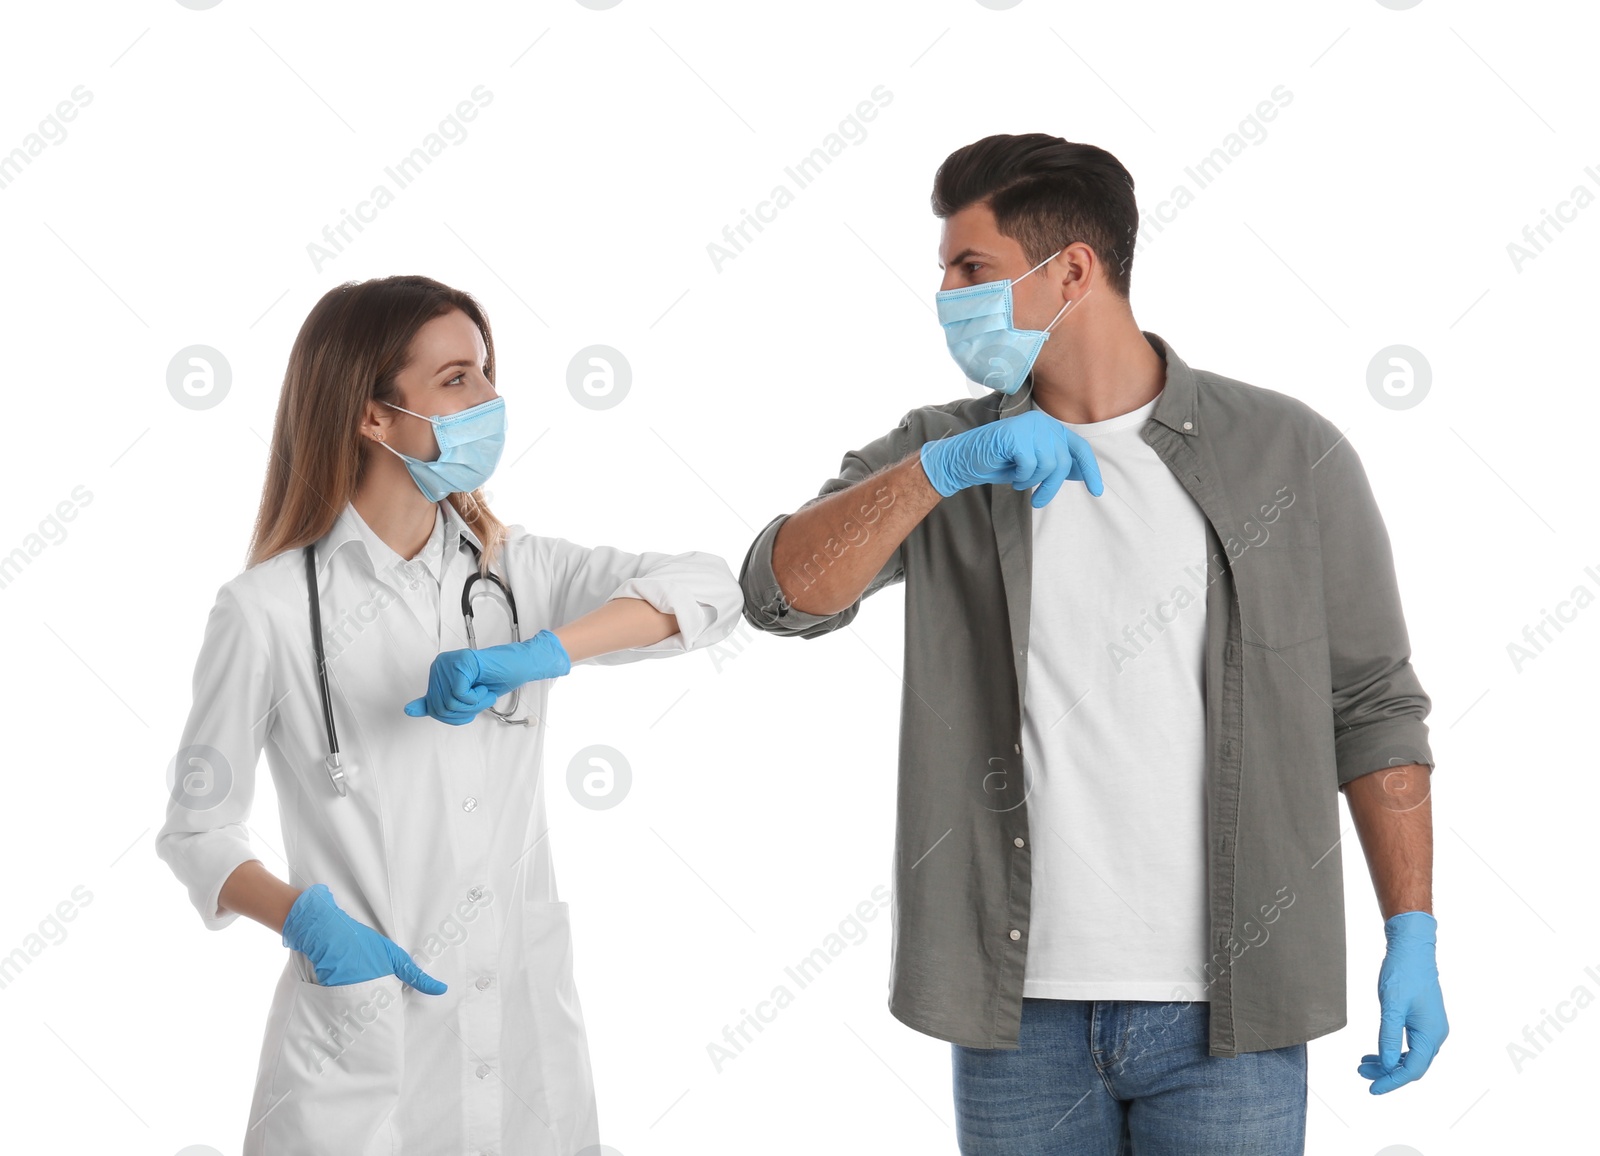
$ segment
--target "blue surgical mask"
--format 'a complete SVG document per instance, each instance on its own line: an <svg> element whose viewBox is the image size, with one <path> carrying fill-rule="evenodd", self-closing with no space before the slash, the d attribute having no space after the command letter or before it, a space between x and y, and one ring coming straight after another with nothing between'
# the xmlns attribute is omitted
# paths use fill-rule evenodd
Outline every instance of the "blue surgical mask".
<svg viewBox="0 0 1600 1156"><path fill-rule="evenodd" d="M493 473L503 451L506 427L504 398L496 398L453 414L434 416L418 414L387 402L383 404L431 422L440 453L436 460L426 461L409 456L381 442L405 462L408 472L429 502L437 502L452 493L470 492L480 487Z"/></svg>
<svg viewBox="0 0 1600 1156"><path fill-rule="evenodd" d="M1004 278L962 288L939 291L936 295L937 313L952 357L968 378L1006 395L1014 394L1027 376L1050 331L1071 303L1066 303L1044 330L1017 330L1013 324L1013 280ZM1053 254L1015 280L1020 281L1058 255Z"/></svg>

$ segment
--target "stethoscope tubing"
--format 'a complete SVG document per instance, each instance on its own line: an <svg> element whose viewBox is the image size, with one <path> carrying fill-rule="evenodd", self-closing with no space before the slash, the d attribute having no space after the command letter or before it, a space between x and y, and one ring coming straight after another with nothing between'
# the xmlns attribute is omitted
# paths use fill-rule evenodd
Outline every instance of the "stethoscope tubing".
<svg viewBox="0 0 1600 1156"><path fill-rule="evenodd" d="M320 618L320 600L313 543L303 547L307 581L310 623L315 655L315 665L328 745L324 763L331 782L341 798L347 796L348 788L341 760L332 707L331 691L327 673ZM508 584L492 573L480 574L475 567L482 555L475 544L463 537L462 541L472 550L475 566L463 586L461 602L469 646L476 650L476 644L471 596L474 583L485 577L505 595L510 616L513 640L520 641L520 624L514 596ZM504 722L510 722L520 703L521 686L513 690L509 709L503 714L490 706L489 711Z"/></svg>

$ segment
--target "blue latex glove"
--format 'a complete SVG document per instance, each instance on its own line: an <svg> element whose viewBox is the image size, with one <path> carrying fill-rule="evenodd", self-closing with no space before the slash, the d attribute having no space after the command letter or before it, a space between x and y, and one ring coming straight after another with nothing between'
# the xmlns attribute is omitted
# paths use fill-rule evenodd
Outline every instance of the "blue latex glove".
<svg viewBox="0 0 1600 1156"><path fill-rule="evenodd" d="M455 725L468 723L500 697L524 684L569 674L571 661L559 638L550 630L541 630L531 639L479 649L460 649L439 653L431 663L427 694L404 705L405 714L416 717L424 715Z"/></svg>
<svg viewBox="0 0 1600 1156"><path fill-rule="evenodd" d="M318 984L330 986L354 984L392 974L424 994L437 995L447 991L447 985L423 972L398 945L372 928L356 920L339 908L326 885L318 883L301 892L292 906L283 928L283 945L306 955L313 965Z"/></svg>
<svg viewBox="0 0 1600 1156"><path fill-rule="evenodd" d="M1396 914L1383 924L1388 945L1378 982L1381 1016L1378 1055L1366 1054L1357 1070L1361 1076L1373 1081L1369 1091L1379 1095L1420 1078L1427 1070L1449 1032L1435 957L1437 921L1430 913L1415 911ZM1410 1049L1400 1055L1402 1028Z"/></svg>
<svg viewBox="0 0 1600 1156"><path fill-rule="evenodd" d="M923 466L935 490L946 498L959 490L979 484L1009 482L1016 490L1035 489L1031 506L1039 509L1053 498L1066 480L1082 480L1096 497L1103 493L1103 484L1097 462L1089 442L1044 411L1032 410L925 443L920 452Z"/></svg>

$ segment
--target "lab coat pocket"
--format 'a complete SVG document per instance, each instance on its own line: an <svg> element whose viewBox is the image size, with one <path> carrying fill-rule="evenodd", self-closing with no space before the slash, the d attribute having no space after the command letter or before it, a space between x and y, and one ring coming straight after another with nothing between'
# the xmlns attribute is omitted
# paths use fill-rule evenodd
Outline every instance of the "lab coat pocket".
<svg viewBox="0 0 1600 1156"><path fill-rule="evenodd" d="M398 1103L404 1033L403 982L391 975L353 984L325 986L293 975L283 1011L274 1006L280 1043L270 1080L259 1086L246 1154L311 1156L316 1153L369 1156L388 1156L398 1148L392 1118Z"/></svg>
<svg viewBox="0 0 1600 1156"><path fill-rule="evenodd" d="M529 1151L568 1154L599 1143L591 1067L582 1012L573 975L573 954L568 904L559 902L526 902L519 911L523 933L507 947L520 946L522 958L511 960L505 984L506 1075L509 1085L550 1124Z"/></svg>

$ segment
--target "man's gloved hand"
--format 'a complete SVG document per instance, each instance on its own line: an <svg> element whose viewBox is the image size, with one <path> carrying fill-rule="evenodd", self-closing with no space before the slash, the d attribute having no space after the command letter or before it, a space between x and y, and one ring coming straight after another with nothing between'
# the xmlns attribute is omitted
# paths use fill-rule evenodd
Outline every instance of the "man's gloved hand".
<svg viewBox="0 0 1600 1156"><path fill-rule="evenodd" d="M1373 1081L1369 1091L1379 1095L1420 1078L1427 1070L1449 1032L1435 958L1437 920L1427 912L1415 911L1396 914L1383 924L1388 945L1378 982L1380 1013L1379 1055L1366 1054L1357 1070L1361 1076ZM1402 1028L1410 1048L1401 1056Z"/></svg>
<svg viewBox="0 0 1600 1156"><path fill-rule="evenodd" d="M340 910L326 885L318 883L301 892L292 906L282 929L283 946L302 952L312 962L318 983L329 986L354 984L392 974L424 994L437 995L447 991L447 985L423 972L396 943Z"/></svg>
<svg viewBox="0 0 1600 1156"><path fill-rule="evenodd" d="M442 652L431 662L427 694L404 705L405 714L416 717L426 715L454 725L469 723L503 695L527 683L569 674L572 662L558 637L550 630L541 630L531 639L479 649L461 649Z"/></svg>
<svg viewBox="0 0 1600 1156"><path fill-rule="evenodd" d="M1032 499L1033 508L1040 508L1052 499L1066 480L1082 480L1096 497L1103 493L1103 484L1097 462L1088 441L1045 412L1035 409L923 444L920 453L923 466L935 490L945 498L962 489L979 484L1008 482L1017 490L1037 488Z"/></svg>

